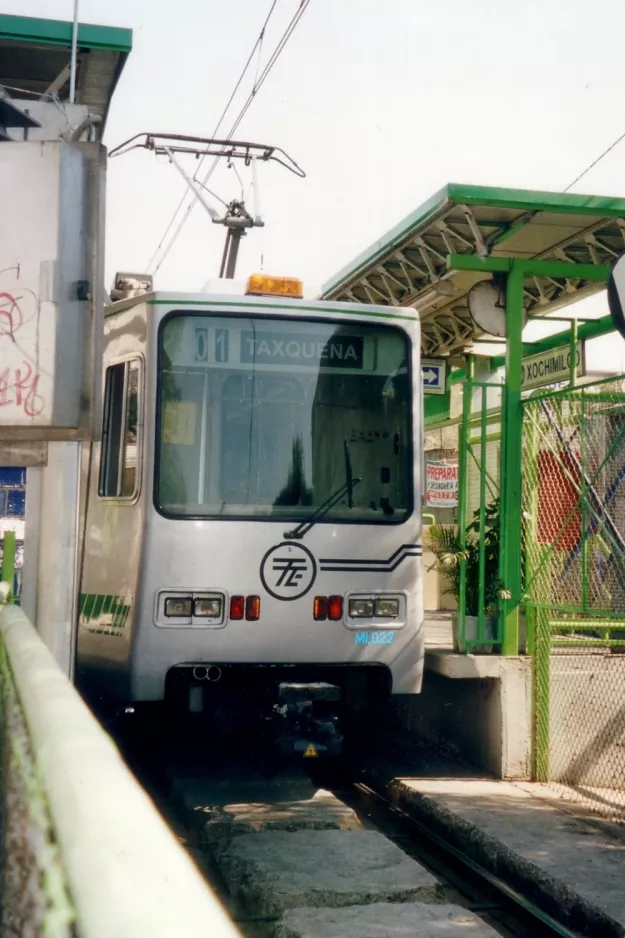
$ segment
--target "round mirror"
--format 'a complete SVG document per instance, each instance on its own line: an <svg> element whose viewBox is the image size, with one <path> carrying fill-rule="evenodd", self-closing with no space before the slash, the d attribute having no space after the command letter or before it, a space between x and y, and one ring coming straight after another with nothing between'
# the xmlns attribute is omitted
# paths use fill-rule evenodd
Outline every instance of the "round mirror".
<svg viewBox="0 0 625 938"><path fill-rule="evenodd" d="M478 328L487 334L502 338L506 336L506 286L505 279L499 280L494 279L481 281L474 285L467 295L467 303L470 316ZM524 309L523 314L523 328L527 321L527 315Z"/></svg>

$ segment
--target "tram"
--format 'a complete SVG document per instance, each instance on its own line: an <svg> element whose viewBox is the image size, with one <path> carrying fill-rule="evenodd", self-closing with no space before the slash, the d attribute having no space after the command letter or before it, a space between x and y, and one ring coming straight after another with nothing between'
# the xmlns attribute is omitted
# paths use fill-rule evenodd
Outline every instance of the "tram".
<svg viewBox="0 0 625 938"><path fill-rule="evenodd" d="M343 701L356 708L365 700L420 692L424 655L421 559L421 382L418 314L412 309L304 300L300 281L255 274L241 296L151 292L114 303L105 310L102 436L90 449L75 670L77 686L92 704L131 707L172 698L193 711L211 710L224 694L248 708L262 696L273 713L311 713L320 701Z"/></svg>

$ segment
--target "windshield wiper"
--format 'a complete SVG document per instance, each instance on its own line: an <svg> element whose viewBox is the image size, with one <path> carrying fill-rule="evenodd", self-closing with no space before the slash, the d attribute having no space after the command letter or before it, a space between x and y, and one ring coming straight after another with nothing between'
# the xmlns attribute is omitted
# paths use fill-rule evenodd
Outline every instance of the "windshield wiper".
<svg viewBox="0 0 625 938"><path fill-rule="evenodd" d="M345 463L346 483L348 499L348 507L353 509L353 490L355 482L352 471L351 459L347 440L344 440L344 453ZM357 481L361 481L359 478Z"/></svg>
<svg viewBox="0 0 625 938"><path fill-rule="evenodd" d="M349 508L353 507L353 488L363 480L359 477L354 477L352 473L351 460L347 441L344 442L346 482L337 490L305 520L290 531L284 532L285 539L300 539L323 517L334 507L343 496L347 494Z"/></svg>

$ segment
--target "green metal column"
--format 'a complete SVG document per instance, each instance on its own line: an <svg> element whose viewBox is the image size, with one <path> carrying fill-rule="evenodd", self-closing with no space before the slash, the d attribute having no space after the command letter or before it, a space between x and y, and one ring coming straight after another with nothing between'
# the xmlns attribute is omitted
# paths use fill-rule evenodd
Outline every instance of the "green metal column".
<svg viewBox="0 0 625 938"><path fill-rule="evenodd" d="M569 383L572 388L576 386L577 380L577 359L578 325L577 319L572 319L570 326L569 352L570 356L569 367Z"/></svg>
<svg viewBox="0 0 625 938"><path fill-rule="evenodd" d="M527 630L527 651L532 657L532 777L539 781L547 781L549 773L550 707L550 657L551 653L549 612L546 606L550 597L551 570L549 556L540 545L538 517L539 503L539 458L541 443L541 433L536 405L530 404L526 434L523 472L526 479L527 541L527 574L526 590L530 605L526 606Z"/></svg>
<svg viewBox="0 0 625 938"><path fill-rule="evenodd" d="M534 744L533 759L533 775L536 781L546 782L549 777L550 723L550 681L551 635L548 609L542 606L535 609L536 632L535 637L535 650L533 658L533 708L534 714L533 740Z"/></svg>
<svg viewBox="0 0 625 938"><path fill-rule="evenodd" d="M533 418L536 409L532 407L525 431L523 459L523 471L526 482L524 506L527 513L526 528L526 574L525 595L531 604L537 600L537 586L534 571L540 560L538 515L539 505L539 449L540 445L539 428ZM536 648L536 607L528 604L525 608L527 632L527 654L533 656Z"/></svg>
<svg viewBox="0 0 625 938"><path fill-rule="evenodd" d="M466 358L466 380L463 390L463 409L459 440L459 467L458 528L460 545L463 550L466 546L466 513L468 490L467 466L468 444L473 391L474 361L473 356L469 355ZM461 641L466 642L466 559L461 559L460 564L460 577L458 610Z"/></svg>
<svg viewBox="0 0 625 938"><path fill-rule="evenodd" d="M582 547L581 556L581 587L582 609L585 614L589 608L589 588L588 590L590 563L590 549L591 541L588 536L589 522L589 511L587 481L590 477L587 454L588 445L586 419L586 398L582 388L581 397L580 428L580 452L582 467L580 482L580 503Z"/></svg>
<svg viewBox="0 0 625 938"><path fill-rule="evenodd" d="M519 615L519 604L521 599L522 479L522 408L521 399L522 365L523 295L524 272L520 264L513 260L507 279L506 310L506 392L504 396L503 424L505 431L501 474L505 482L500 516L501 532L500 576L506 590L511 595L501 603L502 646L501 651L503 655L518 655Z"/></svg>
<svg viewBox="0 0 625 938"><path fill-rule="evenodd" d="M485 640L485 580L486 558L486 490L487 462L487 423L488 387L485 383L480 386L480 403L481 407L480 422L480 485L479 508L479 575L478 639Z"/></svg>

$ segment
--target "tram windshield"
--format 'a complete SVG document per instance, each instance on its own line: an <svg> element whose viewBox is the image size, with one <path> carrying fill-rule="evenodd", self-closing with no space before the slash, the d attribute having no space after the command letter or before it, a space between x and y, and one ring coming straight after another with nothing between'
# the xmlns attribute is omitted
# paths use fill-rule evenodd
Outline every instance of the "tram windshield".
<svg viewBox="0 0 625 938"><path fill-rule="evenodd" d="M170 517L304 520L346 483L346 452L353 474L361 481L323 515L323 522L399 523L412 511L411 382L409 344L405 333L396 327L299 319L225 317L175 314L166 319L160 330L156 479L156 503L161 512Z"/></svg>

